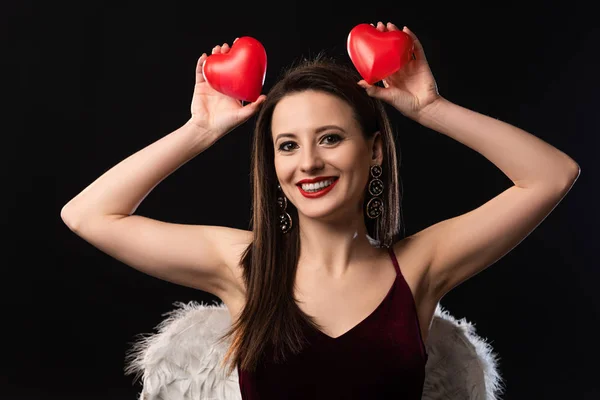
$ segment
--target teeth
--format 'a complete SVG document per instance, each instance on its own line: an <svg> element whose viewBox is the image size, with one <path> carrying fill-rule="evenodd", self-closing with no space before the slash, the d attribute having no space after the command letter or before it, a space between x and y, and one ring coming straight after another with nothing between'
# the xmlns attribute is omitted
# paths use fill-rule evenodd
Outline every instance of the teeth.
<svg viewBox="0 0 600 400"><path fill-rule="evenodd" d="M334 180L335 179L329 179L315 183L302 184L302 189L307 192L315 192L320 190L332 184Z"/></svg>

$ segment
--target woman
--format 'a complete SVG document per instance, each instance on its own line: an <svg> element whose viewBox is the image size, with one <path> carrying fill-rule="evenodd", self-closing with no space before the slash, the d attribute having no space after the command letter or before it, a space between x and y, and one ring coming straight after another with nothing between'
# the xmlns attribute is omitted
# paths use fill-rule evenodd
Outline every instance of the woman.
<svg viewBox="0 0 600 400"><path fill-rule="evenodd" d="M410 30L403 28L415 41L414 59L401 70L384 80L384 87L367 85L352 69L319 60L293 67L266 95L245 106L211 89L201 72L206 53L198 61L191 116L185 125L114 166L69 202L60 214L71 230L101 250L144 273L211 293L221 298L231 313L233 324L227 336L234 337L226 361L238 368L243 399L318 398L421 398L427 356L424 345L437 303L447 292L501 258L527 236L547 216L569 190L579 175L579 166L572 158L527 132L449 102L439 94L420 42ZM439 223L403 239L399 238L400 203L394 142L383 101L422 125L448 136L479 152L504 172L515 185L473 211ZM252 231L212 226L193 226L167 223L133 215L138 205L158 183L258 111L252 154L253 200ZM399 29L392 24L377 23L379 31ZM213 47L213 53L228 53L229 45Z"/></svg>

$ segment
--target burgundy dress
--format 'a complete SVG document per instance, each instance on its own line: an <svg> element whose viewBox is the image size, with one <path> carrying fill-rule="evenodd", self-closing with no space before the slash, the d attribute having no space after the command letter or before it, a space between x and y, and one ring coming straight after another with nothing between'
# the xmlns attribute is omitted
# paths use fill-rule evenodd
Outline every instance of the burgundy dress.
<svg viewBox="0 0 600 400"><path fill-rule="evenodd" d="M425 374L425 366L428 357L421 335L415 303L410 289L401 272L391 247L389 253L397 274L394 283L384 299L372 313L354 327L337 338L333 338L315 329L309 329L307 338L310 344L298 354L288 356L285 363L278 364L270 363L262 364L254 373L238 368L241 395L243 400L320 399L374 399L421 400Z"/></svg>

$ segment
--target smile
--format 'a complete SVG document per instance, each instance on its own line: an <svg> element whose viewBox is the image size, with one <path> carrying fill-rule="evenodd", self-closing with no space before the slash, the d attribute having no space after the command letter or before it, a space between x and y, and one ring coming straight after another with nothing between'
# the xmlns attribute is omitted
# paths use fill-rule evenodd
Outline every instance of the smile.
<svg viewBox="0 0 600 400"><path fill-rule="evenodd" d="M297 186L301 194L305 197L309 198L313 198L320 197L328 193L334 187L338 180L337 178L330 178L328 179L314 183L305 183Z"/></svg>

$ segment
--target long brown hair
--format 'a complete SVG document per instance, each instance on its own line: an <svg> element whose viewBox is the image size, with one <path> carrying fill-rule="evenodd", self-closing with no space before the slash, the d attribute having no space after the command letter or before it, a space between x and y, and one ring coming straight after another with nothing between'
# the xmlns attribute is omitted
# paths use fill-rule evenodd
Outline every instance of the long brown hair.
<svg viewBox="0 0 600 400"><path fill-rule="evenodd" d="M303 60L285 71L281 79L273 86L259 112L254 132L251 178L253 193L253 203L251 225L253 240L242 255L243 276L246 284L246 303L238 318L221 338L234 337L222 364L229 362L228 374L237 366L253 372L265 354L271 354L273 363L284 361L288 353L298 353L304 346L303 327L309 326L322 330L313 318L300 310L294 297L294 288L300 245L297 209L289 202L287 210L294 222L291 231L285 234L281 233L278 223L277 190L278 181L274 164L274 148L271 129L271 120L275 106L285 95L310 90L321 91L336 96L350 104L366 138L371 139L378 130L381 134L383 151L382 180L385 186L383 198L385 213L375 220L365 219L368 235L375 246L388 247L399 238L402 215L400 205L401 201L398 180L396 149L392 130L383 103L370 97L357 83L361 78L351 66L320 54L312 60Z"/></svg>

